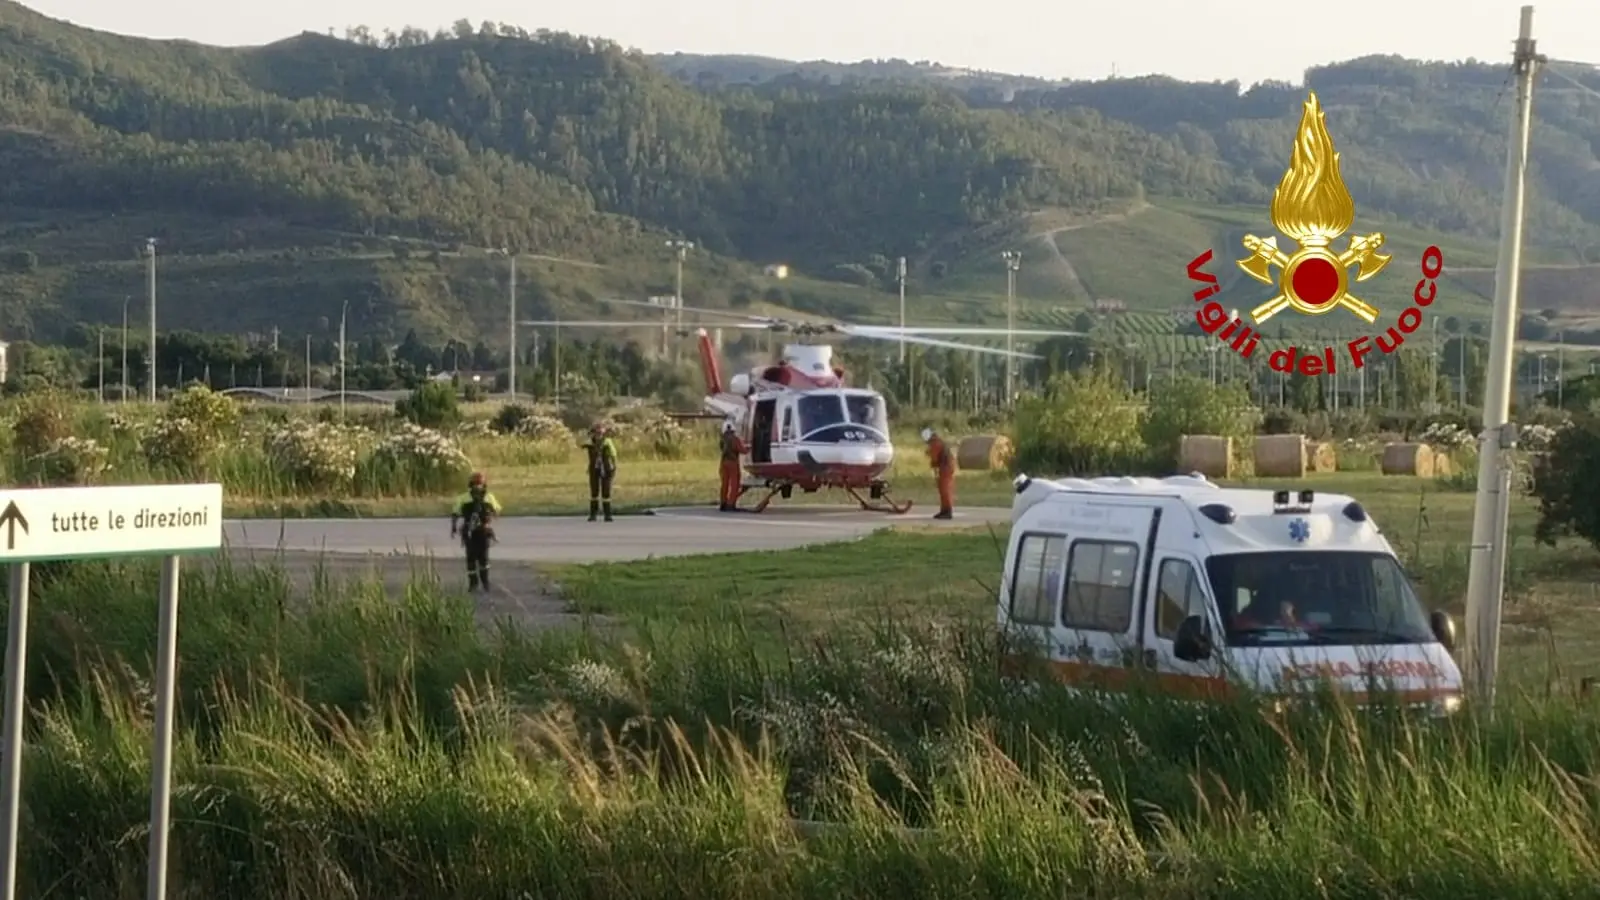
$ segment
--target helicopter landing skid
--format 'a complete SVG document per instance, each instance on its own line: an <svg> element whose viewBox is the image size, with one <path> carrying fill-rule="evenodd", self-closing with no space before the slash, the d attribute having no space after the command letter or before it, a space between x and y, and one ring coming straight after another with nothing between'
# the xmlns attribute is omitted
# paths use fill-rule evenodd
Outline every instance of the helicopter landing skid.
<svg viewBox="0 0 1600 900"><path fill-rule="evenodd" d="M854 486L844 488L858 503L864 511L883 512L893 514L904 514L912 508L912 500L898 503L891 498L886 485L877 485L872 492L876 497L870 500L862 497Z"/></svg>
<svg viewBox="0 0 1600 900"><path fill-rule="evenodd" d="M874 486L872 493L878 495L873 499L863 498L855 487L847 487L843 488L860 506L863 511L881 512L893 514L904 514L912 508L912 501L898 503L891 498L886 485ZM747 510L752 513L762 513L775 497L784 492L784 485L770 487L760 501Z"/></svg>

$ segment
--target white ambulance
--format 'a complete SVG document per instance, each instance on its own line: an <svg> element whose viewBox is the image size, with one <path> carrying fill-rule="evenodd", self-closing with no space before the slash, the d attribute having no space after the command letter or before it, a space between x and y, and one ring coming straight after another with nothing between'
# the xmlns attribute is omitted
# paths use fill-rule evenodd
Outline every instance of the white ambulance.
<svg viewBox="0 0 1600 900"><path fill-rule="evenodd" d="M1140 681L1181 697L1220 697L1242 689L1281 696L1329 684L1361 703L1374 693L1449 714L1461 706L1462 676L1452 657L1455 627L1447 613L1424 611L1391 547L1359 502L1346 495L1222 488L1197 475L1162 478L1037 479L1017 477L1011 531L998 607L998 625L1025 646L1041 647L1052 676L1075 686L1115 691ZM1003 660L1013 674L1023 669L1020 655Z"/></svg>

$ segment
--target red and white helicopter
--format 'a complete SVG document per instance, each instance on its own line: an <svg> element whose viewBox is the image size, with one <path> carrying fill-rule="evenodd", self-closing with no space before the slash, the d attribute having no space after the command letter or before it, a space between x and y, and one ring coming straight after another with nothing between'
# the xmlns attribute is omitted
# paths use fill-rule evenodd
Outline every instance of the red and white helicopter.
<svg viewBox="0 0 1600 900"><path fill-rule="evenodd" d="M879 391L846 385L847 373L833 361L833 346L807 339L829 335L906 343L1035 360L1037 355L956 342L944 337L1001 337L1009 332L1002 328L899 327L854 325L834 322L801 322L688 307L673 307L673 311L740 320L708 326L791 335L776 361L724 379L716 348L704 323L694 330L706 391L704 408L709 415L731 421L748 449L740 458L745 475L740 491L766 490L751 512L763 512L776 495L789 500L796 489L808 494L827 488L844 490L865 510L905 514L913 504L893 501L885 474L895 458L885 402ZM547 320L521 322L526 326L572 328L662 328L661 323L641 322ZM1072 331L1010 330L1011 336L1029 339L1081 335ZM611 300L606 302L662 310L661 305L639 301Z"/></svg>

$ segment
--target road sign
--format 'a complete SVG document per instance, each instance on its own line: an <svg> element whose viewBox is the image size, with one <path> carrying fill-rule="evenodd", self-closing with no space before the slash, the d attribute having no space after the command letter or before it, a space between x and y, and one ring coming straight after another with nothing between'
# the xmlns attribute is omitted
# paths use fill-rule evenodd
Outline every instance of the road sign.
<svg viewBox="0 0 1600 900"><path fill-rule="evenodd" d="M219 483L8 490L0 489L0 563L9 567L9 609L5 661L4 708L0 728L0 900L14 900L16 887L26 649L31 561L76 560L121 556L163 556L160 584L156 671L155 733L152 757L150 846L147 896L152 900L165 899L170 823L171 766L175 696L180 553L220 549L222 545L222 487Z"/></svg>
<svg viewBox="0 0 1600 900"><path fill-rule="evenodd" d="M219 483L0 490L0 563L169 554L219 549L222 544L222 487Z"/></svg>

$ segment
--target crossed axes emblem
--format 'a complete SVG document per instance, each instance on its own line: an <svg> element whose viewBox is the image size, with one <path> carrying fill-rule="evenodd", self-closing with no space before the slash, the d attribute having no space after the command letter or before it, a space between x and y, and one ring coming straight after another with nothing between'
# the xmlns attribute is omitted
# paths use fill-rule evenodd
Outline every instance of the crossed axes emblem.
<svg viewBox="0 0 1600 900"><path fill-rule="evenodd" d="M1359 266L1355 281L1364 282L1380 272L1391 260L1393 256L1378 253L1386 240L1381 233L1352 236L1345 251L1336 255L1319 246L1303 246L1290 256L1278 248L1275 236L1263 239L1247 234L1242 241L1243 247L1253 255L1237 263L1243 271L1264 284L1275 284L1271 268L1286 272L1291 266L1308 258L1322 258L1345 273L1352 266ZM1309 314L1322 314L1336 305L1345 307L1368 324L1375 324L1379 315L1378 309L1342 289L1324 305L1318 306L1288 295L1280 286L1280 294L1252 310L1252 318L1258 325L1291 305Z"/></svg>

